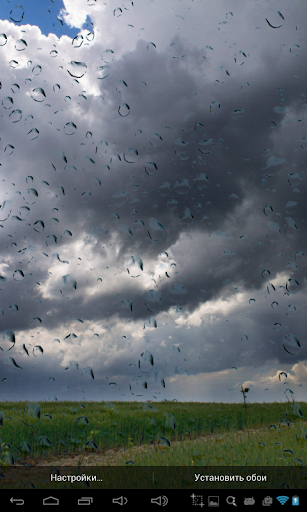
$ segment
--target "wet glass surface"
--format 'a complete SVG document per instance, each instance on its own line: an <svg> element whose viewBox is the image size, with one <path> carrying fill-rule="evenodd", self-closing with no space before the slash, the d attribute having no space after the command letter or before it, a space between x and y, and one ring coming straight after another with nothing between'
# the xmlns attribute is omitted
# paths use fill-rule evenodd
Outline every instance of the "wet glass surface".
<svg viewBox="0 0 307 512"><path fill-rule="evenodd" d="M305 187L307 132L305 8L302 3L229 1L225 2L147 0L112 2L76 0L42 8L34 0L20 5L7 1L0 9L1 113L0 152L0 401L29 401L20 420L34 429L42 419L38 401L122 402L242 402L241 389L250 402L284 402L291 401L293 417L301 417L298 401L304 400L307 380L306 357L306 276ZM166 416L164 443L169 443L167 432L176 431L176 413ZM81 434L88 424L87 415L78 417L76 428ZM31 439L22 439L21 453L30 452ZM49 436L41 432L37 443L48 448ZM299 430L298 439L306 439L304 430Z"/></svg>

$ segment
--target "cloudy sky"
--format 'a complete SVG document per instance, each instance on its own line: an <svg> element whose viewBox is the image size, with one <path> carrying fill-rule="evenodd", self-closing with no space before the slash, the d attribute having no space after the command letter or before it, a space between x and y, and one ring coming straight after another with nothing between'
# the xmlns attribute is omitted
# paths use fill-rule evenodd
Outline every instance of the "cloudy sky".
<svg viewBox="0 0 307 512"><path fill-rule="evenodd" d="M249 402L305 400L307 380L306 349L306 200L307 101L306 94L306 7L303 2L226 0L124 0L65 0L23 1L23 7L7 0L0 7L1 118L0 163L0 400L159 400L241 402L240 385L249 386Z"/></svg>

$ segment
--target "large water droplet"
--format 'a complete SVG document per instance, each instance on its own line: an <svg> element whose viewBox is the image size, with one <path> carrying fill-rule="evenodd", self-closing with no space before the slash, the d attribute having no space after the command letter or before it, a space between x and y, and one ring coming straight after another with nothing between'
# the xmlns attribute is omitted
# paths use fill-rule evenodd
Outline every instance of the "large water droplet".
<svg viewBox="0 0 307 512"><path fill-rule="evenodd" d="M291 173L289 174L288 175L288 180L289 184L293 187L296 187L300 185L302 181L302 178L300 174L298 173Z"/></svg>
<svg viewBox="0 0 307 512"><path fill-rule="evenodd" d="M175 284L170 285L168 289L169 289L169 293L174 294L186 294L188 290L182 285L177 283L173 283Z"/></svg>
<svg viewBox="0 0 307 512"><path fill-rule="evenodd" d="M72 122L68 122L70 123L66 123L66 125L64 127L64 133L68 135L72 135L76 132L77 128L77 126Z"/></svg>
<svg viewBox="0 0 307 512"><path fill-rule="evenodd" d="M23 277L24 279L24 274L22 270L16 270L13 275L13 279L16 281L22 281Z"/></svg>
<svg viewBox="0 0 307 512"><path fill-rule="evenodd" d="M69 274L62 276L63 283L67 286L74 289L77 289L77 282L74 276L73 276Z"/></svg>
<svg viewBox="0 0 307 512"><path fill-rule="evenodd" d="M235 109L232 113L232 119L237 120L242 119L243 117L244 109Z"/></svg>
<svg viewBox="0 0 307 512"><path fill-rule="evenodd" d="M184 180L176 181L174 188L174 191L175 189L177 193L182 195L186 194L191 191L191 186L188 180L186 179L182 179Z"/></svg>
<svg viewBox="0 0 307 512"><path fill-rule="evenodd" d="M34 140L38 138L39 134L39 132L37 128L35 128L31 129L28 133L28 136L29 140Z"/></svg>
<svg viewBox="0 0 307 512"><path fill-rule="evenodd" d="M296 306L294 304L291 304L286 308L286 312L287 316L292 317L294 317L296 314Z"/></svg>
<svg viewBox="0 0 307 512"><path fill-rule="evenodd" d="M149 52L153 52L156 51L156 46L153 42L149 42L147 45L147 49Z"/></svg>
<svg viewBox="0 0 307 512"><path fill-rule="evenodd" d="M119 17L121 16L123 11L122 10L119 6L118 8L117 8L113 10L113 14L115 17Z"/></svg>
<svg viewBox="0 0 307 512"><path fill-rule="evenodd" d="M13 154L15 149L11 144L7 144L4 149L4 153L9 156Z"/></svg>
<svg viewBox="0 0 307 512"><path fill-rule="evenodd" d="M40 65L35 65L32 70L32 73L36 76L38 76L42 71L42 66Z"/></svg>
<svg viewBox="0 0 307 512"><path fill-rule="evenodd" d="M20 39L16 41L15 45L15 49L18 51L22 51L26 49L27 45L26 41L24 39Z"/></svg>
<svg viewBox="0 0 307 512"><path fill-rule="evenodd" d="M195 185L198 190L202 190L206 188L210 182L210 180L206 174L202 173L196 176L193 181L195 182Z"/></svg>
<svg viewBox="0 0 307 512"><path fill-rule="evenodd" d="M113 61L114 59L114 51L112 49L108 49L103 51L101 57L104 62L109 63Z"/></svg>
<svg viewBox="0 0 307 512"><path fill-rule="evenodd" d="M123 157L124 155L124 160L128 163L135 163L138 159L138 150L135 148L126 148Z"/></svg>
<svg viewBox="0 0 307 512"><path fill-rule="evenodd" d="M283 338L283 345L285 350L291 355L297 355L300 351L301 346L299 341L297 337L291 333L292 334L286 335Z"/></svg>
<svg viewBox="0 0 307 512"><path fill-rule="evenodd" d="M294 259L298 262L299 262L303 261L304 257L304 255L303 251L297 251L294 256Z"/></svg>
<svg viewBox="0 0 307 512"><path fill-rule="evenodd" d="M172 211L176 209L178 207L179 203L178 201L174 199L170 199L167 203L167 205L168 209Z"/></svg>
<svg viewBox="0 0 307 512"><path fill-rule="evenodd" d="M80 48L83 43L83 35L79 34L77 36L73 38L72 43L73 47L76 48Z"/></svg>
<svg viewBox="0 0 307 512"><path fill-rule="evenodd" d="M155 162L146 162L145 171L149 176L153 176L156 175L157 171L157 166Z"/></svg>
<svg viewBox="0 0 307 512"><path fill-rule="evenodd" d="M299 288L299 284L297 280L292 278L290 278L287 282L286 287L287 291L291 294L293 294L297 292Z"/></svg>
<svg viewBox="0 0 307 512"><path fill-rule="evenodd" d="M22 116L22 111L18 109L15 109L17 110L13 110L10 114L9 117L13 124L14 123L19 122L21 120Z"/></svg>
<svg viewBox="0 0 307 512"><path fill-rule="evenodd" d="M212 138L208 139L204 139L199 142L197 146L199 151L203 154L209 154L213 153L214 149L214 145L213 140Z"/></svg>
<svg viewBox="0 0 307 512"><path fill-rule="evenodd" d="M72 76L74 78L78 78L78 79L82 78L85 74L87 70L87 66L84 62L72 61L69 63L68 64L68 68L67 70L71 77Z"/></svg>
<svg viewBox="0 0 307 512"><path fill-rule="evenodd" d="M31 92L31 96L34 101L38 102L42 102L45 100L46 96L45 92L42 88L38 87L39 88L34 88Z"/></svg>
<svg viewBox="0 0 307 512"><path fill-rule="evenodd" d="M149 225L153 230L160 231L165 231L165 227L156 219L152 217L152 218L149 219Z"/></svg>
<svg viewBox="0 0 307 512"><path fill-rule="evenodd" d="M179 219L180 224L183 226L188 226L192 224L193 224L194 218L194 217L191 211L187 206L182 214Z"/></svg>
<svg viewBox="0 0 307 512"><path fill-rule="evenodd" d="M127 267L128 272L131 276L132 277L139 277L140 275L140 270L143 271L143 261L138 257L131 256L131 257L128 263L127 264L128 269Z"/></svg>
<svg viewBox="0 0 307 512"><path fill-rule="evenodd" d="M15 334L14 332L10 330L7 330L3 332L3 337L2 335L3 341L0 341L0 348L3 350L10 350L14 347L15 343Z"/></svg>
<svg viewBox="0 0 307 512"><path fill-rule="evenodd" d="M12 108L13 103L14 103L12 98L11 97L7 97L2 100L2 105L5 109L9 109Z"/></svg>
<svg viewBox="0 0 307 512"><path fill-rule="evenodd" d="M13 22L18 23L19 23L23 20L24 14L24 9L22 5L15 5L13 9L10 12L10 18Z"/></svg>

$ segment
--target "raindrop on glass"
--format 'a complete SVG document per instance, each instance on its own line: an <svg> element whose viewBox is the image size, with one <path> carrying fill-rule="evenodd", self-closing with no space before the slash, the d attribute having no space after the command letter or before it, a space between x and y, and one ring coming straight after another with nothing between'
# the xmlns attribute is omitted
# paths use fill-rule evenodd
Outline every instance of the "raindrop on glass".
<svg viewBox="0 0 307 512"><path fill-rule="evenodd" d="M10 12L10 18L13 22L18 23L19 23L23 20L24 14L24 9L22 5L15 5L15 6Z"/></svg>
<svg viewBox="0 0 307 512"><path fill-rule="evenodd" d="M0 36L0 46L4 46L7 42L7 36L3 33L1 33Z"/></svg>
<svg viewBox="0 0 307 512"><path fill-rule="evenodd" d="M21 39L20 39L16 41L15 45L15 49L18 51L22 51L26 49L27 48L27 44L25 40Z"/></svg>
<svg viewBox="0 0 307 512"><path fill-rule="evenodd" d="M43 89L39 87L38 88L34 88L31 92L31 96L34 101L38 102L42 102L45 100L46 96L46 95Z"/></svg>
<svg viewBox="0 0 307 512"><path fill-rule="evenodd" d="M291 294L293 294L297 292L299 288L299 284L297 280L293 278L290 278L287 282L286 287L287 291Z"/></svg>
<svg viewBox="0 0 307 512"><path fill-rule="evenodd" d="M72 122L68 122L70 123L66 123L66 125L64 127L64 133L68 135L72 135L76 132L77 128L77 126Z"/></svg>
<svg viewBox="0 0 307 512"><path fill-rule="evenodd" d="M130 108L128 104L124 103L120 105L118 109L118 112L121 117L126 117L128 116L130 112Z"/></svg>
<svg viewBox="0 0 307 512"><path fill-rule="evenodd" d="M7 97L2 100L2 105L5 109L9 109L12 108L13 103L14 103L12 98L11 97Z"/></svg>

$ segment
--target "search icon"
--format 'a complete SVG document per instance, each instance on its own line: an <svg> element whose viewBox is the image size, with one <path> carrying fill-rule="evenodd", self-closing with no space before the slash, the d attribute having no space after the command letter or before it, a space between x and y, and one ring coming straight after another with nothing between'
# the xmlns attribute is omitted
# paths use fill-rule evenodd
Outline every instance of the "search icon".
<svg viewBox="0 0 307 512"><path fill-rule="evenodd" d="M227 504L237 506L235 502L235 497L232 496L228 496L226 499Z"/></svg>

